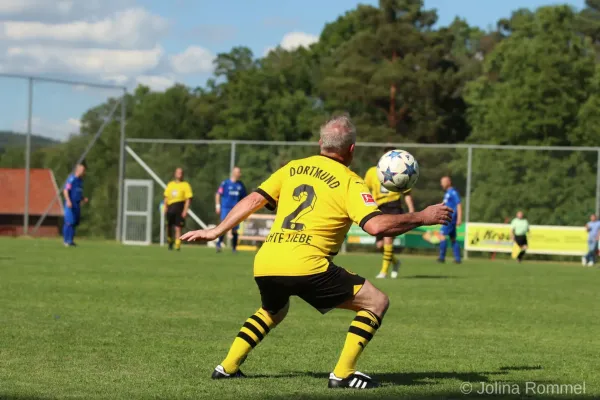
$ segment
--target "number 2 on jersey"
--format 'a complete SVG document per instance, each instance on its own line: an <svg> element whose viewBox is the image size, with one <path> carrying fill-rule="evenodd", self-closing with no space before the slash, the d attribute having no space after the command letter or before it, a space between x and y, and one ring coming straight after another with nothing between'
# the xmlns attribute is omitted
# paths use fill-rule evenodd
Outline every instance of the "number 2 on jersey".
<svg viewBox="0 0 600 400"><path fill-rule="evenodd" d="M282 228L285 229L297 231L301 231L305 229L305 224L298 222L301 218L313 210L317 199L315 191L313 187L309 185L299 185L293 192L293 199L296 201L301 201L298 207L290 214L285 218L282 224Z"/></svg>

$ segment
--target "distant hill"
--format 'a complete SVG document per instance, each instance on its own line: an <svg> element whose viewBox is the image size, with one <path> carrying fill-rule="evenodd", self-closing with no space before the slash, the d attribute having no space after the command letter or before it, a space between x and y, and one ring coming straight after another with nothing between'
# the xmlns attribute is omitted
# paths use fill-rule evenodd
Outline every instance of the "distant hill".
<svg viewBox="0 0 600 400"><path fill-rule="evenodd" d="M21 147L25 145L26 139L26 135L20 133L16 133L7 131L0 131L0 154L7 148L12 147ZM38 148L52 146L61 143L52 139L46 138L41 136L33 135L31 137L31 144L32 148Z"/></svg>

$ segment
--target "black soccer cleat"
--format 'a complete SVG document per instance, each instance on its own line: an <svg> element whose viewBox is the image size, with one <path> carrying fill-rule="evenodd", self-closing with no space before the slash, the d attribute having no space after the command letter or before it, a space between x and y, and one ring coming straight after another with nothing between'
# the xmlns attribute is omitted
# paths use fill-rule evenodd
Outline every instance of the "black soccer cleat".
<svg viewBox="0 0 600 400"><path fill-rule="evenodd" d="M224 379L241 378L245 378L246 376L239 370L232 374L229 374L225 372L224 368L220 365L218 365L214 370L211 377L213 379Z"/></svg>
<svg viewBox="0 0 600 400"><path fill-rule="evenodd" d="M444 264L445 262L446 261L438 258L436 261L437 263Z"/></svg>
<svg viewBox="0 0 600 400"><path fill-rule="evenodd" d="M337 388L360 389L371 389L376 388L380 386L380 384L372 379L372 378L362 373L357 371L348 377L344 379L336 377L333 373L330 374L329 379L328 388Z"/></svg>

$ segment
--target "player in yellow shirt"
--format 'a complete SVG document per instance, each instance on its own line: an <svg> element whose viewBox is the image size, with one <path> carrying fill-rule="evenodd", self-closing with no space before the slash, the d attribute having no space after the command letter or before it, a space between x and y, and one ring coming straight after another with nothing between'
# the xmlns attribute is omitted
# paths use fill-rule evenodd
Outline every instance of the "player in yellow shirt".
<svg viewBox="0 0 600 400"><path fill-rule="evenodd" d="M362 389L377 387L377 382L356 370L357 359L380 326L389 304L388 297L363 278L334 264L332 260L339 250L352 223L356 223L371 235L395 236L421 225L432 225L449 221L451 217L451 210L441 204L429 207L422 212L399 215L382 214L363 180L348 168L354 153L357 132L347 116L335 117L320 128L320 155L292 161L269 177L256 191L240 201L217 227L188 233L182 236L183 240L212 241L264 206L278 210L270 232L255 258L254 274L261 296L262 306L243 325L224 360L215 368L212 377L216 379L244 377L239 368L250 352L274 328L287 316L290 296L298 296L324 314L334 308L353 310L356 315L350 326L345 343L337 365L329 377L328 387Z"/></svg>
<svg viewBox="0 0 600 400"><path fill-rule="evenodd" d="M377 167L375 166L368 170L365 176L365 183L370 190L381 211L386 214L403 214L401 198L403 197L408 209L409 214L414 212L414 205L410 189L402 193L389 191L382 185L377 176ZM393 243L394 237L385 237L378 235L376 239L377 249L383 248L383 255L382 268L376 278L386 278L390 265L394 265L391 274L391 278L397 278L400 265L400 261L394 255ZM394 148L385 149L386 153Z"/></svg>
<svg viewBox="0 0 600 400"><path fill-rule="evenodd" d="M193 194L191 186L184 179L184 173L182 168L176 168L174 175L174 180L170 181L164 192L164 212L166 213L168 242L169 250L173 250L173 244L178 252L181 246L181 241L179 238L187 216L188 211Z"/></svg>

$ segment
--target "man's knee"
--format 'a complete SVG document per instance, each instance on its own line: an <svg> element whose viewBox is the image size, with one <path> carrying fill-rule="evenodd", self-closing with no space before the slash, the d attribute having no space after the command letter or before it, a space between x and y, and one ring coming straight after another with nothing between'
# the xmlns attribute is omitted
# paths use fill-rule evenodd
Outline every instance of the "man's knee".
<svg viewBox="0 0 600 400"><path fill-rule="evenodd" d="M390 301L389 296L382 292L380 292L381 296L378 302L378 305L382 311L379 317L383 317L387 311L390 305Z"/></svg>
<svg viewBox="0 0 600 400"><path fill-rule="evenodd" d="M389 297L370 283L369 281L365 281L362 289L358 292L354 302L359 308L368 310L381 317L382 319L390 305Z"/></svg>

